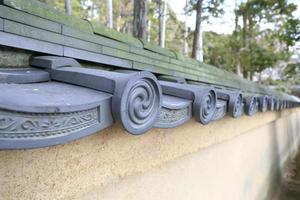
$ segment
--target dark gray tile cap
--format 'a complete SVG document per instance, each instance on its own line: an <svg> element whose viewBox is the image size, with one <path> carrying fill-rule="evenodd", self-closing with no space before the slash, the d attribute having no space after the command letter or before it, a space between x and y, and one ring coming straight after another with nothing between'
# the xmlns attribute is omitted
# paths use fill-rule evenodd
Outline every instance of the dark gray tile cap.
<svg viewBox="0 0 300 200"><path fill-rule="evenodd" d="M13 69L9 68L10 69L0 69L0 83L16 83L20 84L25 83L30 83L45 82L50 80L50 77L48 72L41 70L33 68L17 68Z"/></svg>
<svg viewBox="0 0 300 200"><path fill-rule="evenodd" d="M80 65L75 59L63 57L51 56L41 56L39 57L34 57L31 62L31 65L37 67L48 69L56 69L62 67L80 67Z"/></svg>
<svg viewBox="0 0 300 200"><path fill-rule="evenodd" d="M45 83L23 84L0 84L0 108L13 111L25 112L42 113L54 113L69 112L87 109L97 106L104 99L111 98L111 95L106 93L72 85L55 82L47 82Z"/></svg>

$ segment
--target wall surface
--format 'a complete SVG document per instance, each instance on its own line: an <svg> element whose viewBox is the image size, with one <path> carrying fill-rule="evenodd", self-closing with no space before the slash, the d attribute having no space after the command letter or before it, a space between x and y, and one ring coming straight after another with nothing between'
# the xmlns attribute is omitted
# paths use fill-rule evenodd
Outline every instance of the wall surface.
<svg viewBox="0 0 300 200"><path fill-rule="evenodd" d="M259 113L252 117L244 116L238 119L227 118L204 126L192 120L180 127L173 129L154 129L142 136L132 136L125 133L118 125L83 139L63 145L48 148L19 151L0 151L0 199L115 199L136 199L140 200L147 199L207 199L211 200L216 199L262 199L268 196L273 188L269 181L278 183L277 178L283 165L290 155L294 154L298 146L300 133L300 109L295 109L279 112L273 112Z"/></svg>

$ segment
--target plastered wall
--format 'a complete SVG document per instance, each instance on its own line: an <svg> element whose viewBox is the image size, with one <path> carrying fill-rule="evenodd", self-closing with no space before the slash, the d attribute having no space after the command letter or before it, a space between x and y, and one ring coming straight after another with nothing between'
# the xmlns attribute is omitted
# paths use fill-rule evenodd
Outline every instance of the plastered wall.
<svg viewBox="0 0 300 200"><path fill-rule="evenodd" d="M47 148L22 151L0 151L0 199L123 199L242 199L260 199L270 194L270 180L277 176L279 170L287 158L296 151L300 132L300 109L294 109L280 112L273 112L259 113L252 117L244 116L238 119L227 118L204 126L192 120L180 127L172 129L154 129L142 136L132 136L126 133L117 125L101 132L83 139L63 145Z"/></svg>

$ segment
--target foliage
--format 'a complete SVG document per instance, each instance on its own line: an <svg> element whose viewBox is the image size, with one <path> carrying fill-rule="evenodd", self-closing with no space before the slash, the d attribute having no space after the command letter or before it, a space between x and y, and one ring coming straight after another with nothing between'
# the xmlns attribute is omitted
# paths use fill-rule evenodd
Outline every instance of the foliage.
<svg viewBox="0 0 300 200"><path fill-rule="evenodd" d="M293 82L295 84L300 84L300 62L296 63L289 64L285 69L284 72L284 80L287 81Z"/></svg>
<svg viewBox="0 0 300 200"><path fill-rule="evenodd" d="M295 43L296 42L300 41L300 20L298 19L287 19L287 20L283 22L282 29L280 33L279 34L279 39L285 43L287 47L289 46L293 46Z"/></svg>
<svg viewBox="0 0 300 200"><path fill-rule="evenodd" d="M222 3L224 3L224 0L203 0L202 11L202 21L209 20L210 17L218 17L223 14L224 14L224 11L222 7L221 6ZM189 3L187 9L186 7L186 12L190 13L189 14L193 11L196 10L196 5L198 0L189 0Z"/></svg>
<svg viewBox="0 0 300 200"><path fill-rule="evenodd" d="M241 56L237 57L243 69L244 75L251 74L254 72L260 72L266 68L274 66L278 60L288 60L290 53L288 47L294 45L299 39L299 31L300 21L294 18L292 14L297 8L293 3L290 3L286 0L248 0L240 5L236 11L237 20L241 17L243 22L242 26L237 25L234 35L237 37L236 42L241 45L235 48L236 52ZM263 25L272 25L274 29L264 29Z"/></svg>
<svg viewBox="0 0 300 200"><path fill-rule="evenodd" d="M204 48L204 62L212 65L217 66L226 70L230 70L230 71L234 70L233 65L234 59L233 61L232 50L232 40L231 42L232 38L230 35L219 35L213 32L206 32L203 34Z"/></svg>
<svg viewBox="0 0 300 200"><path fill-rule="evenodd" d="M233 72L237 71L238 65L242 70L244 77L255 72L260 72L267 68L275 66L278 61L288 61L291 54L290 47L300 40L300 19L295 18L293 14L297 8L294 4L287 0L247 0L239 4L235 11L236 17L236 27L232 34L218 34L211 32L203 33L203 38L204 62ZM81 17L90 19L103 24L107 24L107 0L72 0L73 14ZM113 0L113 14L114 28L119 31L130 34L132 32L133 8L133 0ZM182 21L178 20L176 15L168 5L166 39L166 47L177 52L182 52L183 46L184 25ZM150 42L154 44L158 44L159 27L159 10L160 0L148 0L148 20L151 21L150 33ZM203 0L202 14L202 20L208 20L212 17L216 17L223 14L222 4L225 0ZM300 80L298 67L291 64L285 69L283 81ZM64 9L64 0L39 0L59 9ZM194 11L197 0L188 0L188 6L183 11L189 14ZM188 39L189 46L192 46L194 32L190 31Z"/></svg>
<svg viewBox="0 0 300 200"><path fill-rule="evenodd" d="M166 48L179 52L183 51L182 50L184 25L183 22L182 22L178 20L175 11L174 13L168 4L167 20L166 25ZM154 44L158 44L159 42L159 37L158 39L159 31L159 8L160 0L154 0L150 2L149 3L149 9L148 18L151 22L150 37L150 42Z"/></svg>
<svg viewBox="0 0 300 200"><path fill-rule="evenodd" d="M79 16L83 18L85 17L85 9L83 7L83 2L80 0L72 0L72 5L73 15ZM64 0L38 0L41 2L46 3L54 7L55 8L63 11L65 9L64 4Z"/></svg>

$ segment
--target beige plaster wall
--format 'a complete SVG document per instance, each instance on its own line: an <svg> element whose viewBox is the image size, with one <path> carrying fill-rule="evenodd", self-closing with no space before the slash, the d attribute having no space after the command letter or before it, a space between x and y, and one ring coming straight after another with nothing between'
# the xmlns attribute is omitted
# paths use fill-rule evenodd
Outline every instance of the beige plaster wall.
<svg viewBox="0 0 300 200"><path fill-rule="evenodd" d="M281 112L258 113L253 117L244 116L238 119L226 118L220 121L203 126L193 120L180 127L173 129L154 129L145 135L136 137L126 134L121 128L116 126L86 138L67 144L49 148L21 151L0 151L0 199L140 199L250 199L267 196L270 177L297 147L300 125L300 108Z"/></svg>

